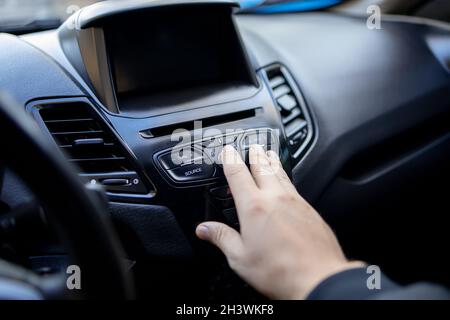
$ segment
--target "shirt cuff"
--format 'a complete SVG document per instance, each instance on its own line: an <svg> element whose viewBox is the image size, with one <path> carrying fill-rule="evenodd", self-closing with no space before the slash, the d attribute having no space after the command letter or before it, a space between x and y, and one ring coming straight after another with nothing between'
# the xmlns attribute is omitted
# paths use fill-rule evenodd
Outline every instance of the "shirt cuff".
<svg viewBox="0 0 450 320"><path fill-rule="evenodd" d="M357 300L372 299L376 295L391 290L399 288L399 286L393 282L382 273L380 275L380 288L369 289L367 282L371 274L367 272L367 268L364 267L360 268L354 268L343 271L329 277L324 280L307 296L307 300Z"/></svg>

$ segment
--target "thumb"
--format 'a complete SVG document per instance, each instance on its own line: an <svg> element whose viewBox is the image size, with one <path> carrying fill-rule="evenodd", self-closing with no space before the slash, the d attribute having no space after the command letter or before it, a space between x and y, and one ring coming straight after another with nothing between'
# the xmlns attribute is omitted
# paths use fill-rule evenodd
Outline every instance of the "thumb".
<svg viewBox="0 0 450 320"><path fill-rule="evenodd" d="M216 246L224 253L227 258L234 257L238 256L243 250L243 244L241 236L236 230L222 223L216 222L205 222L196 227L196 234L200 239L208 241Z"/></svg>

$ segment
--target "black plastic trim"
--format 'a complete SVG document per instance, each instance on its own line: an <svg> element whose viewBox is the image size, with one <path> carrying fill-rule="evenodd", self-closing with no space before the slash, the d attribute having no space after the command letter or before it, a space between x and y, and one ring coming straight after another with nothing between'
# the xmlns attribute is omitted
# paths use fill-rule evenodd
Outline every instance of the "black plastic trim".
<svg viewBox="0 0 450 320"><path fill-rule="evenodd" d="M147 194L135 194L106 192L106 193L111 201L119 202L142 203L148 203L156 196L156 187L139 163L136 157L132 151L114 129L109 122L93 104L87 97L75 97L73 98L36 100L27 104L26 109L35 119L42 130L50 139L56 143L43 120L39 114L39 109L47 105L56 104L79 103L83 103L89 106L98 116L108 128L110 132L126 151L127 152L127 156L138 174L142 179L150 192ZM85 177L86 173L80 172L80 177Z"/></svg>
<svg viewBox="0 0 450 320"><path fill-rule="evenodd" d="M287 81L289 86L297 100L300 108L304 116L307 123L308 132L306 137L303 143L299 146L295 152L291 152L292 160L294 165L300 161L312 146L314 140L317 134L317 127L314 121L310 111L297 83L289 71L287 67L281 63L277 62L272 64L262 67L264 77L264 81L266 81L268 87L270 88L269 80L267 75L270 71L275 69L279 69ZM273 90L269 90L276 106L276 99L273 94ZM287 138L286 128L283 124L284 131Z"/></svg>
<svg viewBox="0 0 450 320"><path fill-rule="evenodd" d="M152 1L132 0L123 0L119 1L103 1L84 8L76 14L76 29L83 29L88 28L105 18L126 13L159 7L187 5L199 5L203 4L212 5L221 5L235 7L240 7L239 2L234 0L213 0L215 1L207 0L156 0Z"/></svg>

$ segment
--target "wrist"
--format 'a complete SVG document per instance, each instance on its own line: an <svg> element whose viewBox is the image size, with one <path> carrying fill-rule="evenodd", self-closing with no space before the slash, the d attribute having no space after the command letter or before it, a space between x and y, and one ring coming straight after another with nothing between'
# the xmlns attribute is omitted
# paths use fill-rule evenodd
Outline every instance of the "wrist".
<svg viewBox="0 0 450 320"><path fill-rule="evenodd" d="M307 298L310 293L321 283L328 278L333 276L341 272L351 269L366 267L368 265L364 262L360 261L345 261L343 262L329 264L324 268L317 268L312 272L310 276L302 278L294 299L298 299L302 300Z"/></svg>

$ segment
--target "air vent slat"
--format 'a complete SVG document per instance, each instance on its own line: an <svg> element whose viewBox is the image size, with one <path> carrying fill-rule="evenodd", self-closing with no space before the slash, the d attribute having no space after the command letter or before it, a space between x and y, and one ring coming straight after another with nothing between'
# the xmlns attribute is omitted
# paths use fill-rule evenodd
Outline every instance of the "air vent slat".
<svg viewBox="0 0 450 320"><path fill-rule="evenodd" d="M296 119L286 126L286 134L288 137L292 137L299 131L304 128L307 124L307 123L305 120L297 118L298 119Z"/></svg>
<svg viewBox="0 0 450 320"><path fill-rule="evenodd" d="M83 119L66 119L68 120L63 119L51 120L45 121L45 125L46 125L50 132L54 133L80 132L87 131L91 132L92 131L97 131L101 130L97 122L92 119L85 118Z"/></svg>
<svg viewBox="0 0 450 320"><path fill-rule="evenodd" d="M59 145L60 148L67 149L68 149L76 147L72 144L68 144L66 145ZM116 145L113 143L103 143L103 146L108 147L112 147Z"/></svg>
<svg viewBox="0 0 450 320"><path fill-rule="evenodd" d="M269 85L276 103L276 105L280 113L282 123L285 127L285 132L289 143L291 154L297 156L302 146L310 141L309 126L308 124L309 118L304 107L296 95L296 90L294 90L294 83L292 78L285 68L279 65L274 65L266 68L266 74L269 81Z"/></svg>
<svg viewBox="0 0 450 320"><path fill-rule="evenodd" d="M297 108L293 110L292 111L287 117L283 117L282 120L283 124L285 125L292 121L293 120L301 115L301 113L300 109Z"/></svg>
<svg viewBox="0 0 450 320"><path fill-rule="evenodd" d="M127 159L124 157L109 157L107 158L95 158L77 159L69 159L69 161L74 162L78 162L95 161L119 161Z"/></svg>
<svg viewBox="0 0 450 320"><path fill-rule="evenodd" d="M270 86L273 88L275 88L285 83L285 79L281 76L279 76L272 78L270 81Z"/></svg>
<svg viewBox="0 0 450 320"><path fill-rule="evenodd" d="M46 124L61 123L81 122L93 121L95 120L91 118L83 118L79 119L64 119L48 120L44 121Z"/></svg>
<svg viewBox="0 0 450 320"><path fill-rule="evenodd" d="M56 136L63 135L74 135L91 134L100 134L104 132L100 130L96 130L94 131L77 131L59 132L52 132L52 135Z"/></svg>
<svg viewBox="0 0 450 320"><path fill-rule="evenodd" d="M273 92L275 99L278 99L283 96L290 93L291 89L287 85L283 85L274 89Z"/></svg>
<svg viewBox="0 0 450 320"><path fill-rule="evenodd" d="M277 101L281 108L286 111L289 112L293 111L294 108L298 107L297 101L296 100L293 96L288 94L289 95L285 95L277 99ZM299 110L298 108L295 110Z"/></svg>
<svg viewBox="0 0 450 320"><path fill-rule="evenodd" d="M49 105L41 108L39 112L43 120L49 131L55 139L61 149L65 151L70 162L76 163L80 168L83 173L105 173L111 170L127 172L135 170L126 155L126 151L119 144L115 142L116 138L95 111L87 103L70 103L58 105Z"/></svg>
<svg viewBox="0 0 450 320"><path fill-rule="evenodd" d="M99 146L104 146L105 143L104 142L103 138L91 138L89 139L78 139L73 142L73 146L75 147L90 146L94 146L92 145Z"/></svg>

